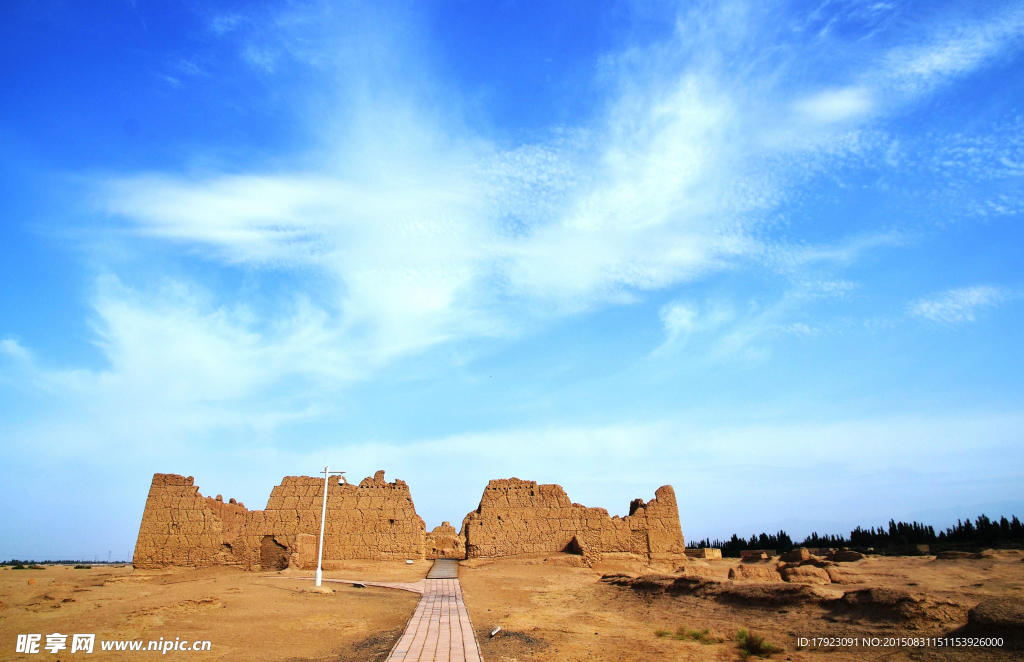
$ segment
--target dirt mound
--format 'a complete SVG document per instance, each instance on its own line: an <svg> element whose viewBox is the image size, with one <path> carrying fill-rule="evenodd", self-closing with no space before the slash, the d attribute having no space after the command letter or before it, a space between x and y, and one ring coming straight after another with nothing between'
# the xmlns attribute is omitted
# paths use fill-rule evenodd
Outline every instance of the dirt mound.
<svg viewBox="0 0 1024 662"><path fill-rule="evenodd" d="M882 588L866 588L845 593L835 606L837 611L844 612L869 620L901 623L913 629L925 624L962 622L964 615L963 605L947 600L938 601L923 595L915 595L903 590Z"/></svg>
<svg viewBox="0 0 1024 662"><path fill-rule="evenodd" d="M983 601L968 611L968 623L965 629L975 636L1003 637L1004 645L1019 649L1024 647L1024 607L1018 599L1010 598L990 598Z"/></svg>
<svg viewBox="0 0 1024 662"><path fill-rule="evenodd" d="M725 582L710 578L648 574L635 578L622 574L603 576L603 582L626 587L649 594L686 595L727 603L751 606L767 606L771 607L827 603L838 600L843 596L840 592L802 584L790 585L777 580L752 582ZM750 566L741 565L737 569L751 570ZM755 567L754 569L774 570L774 568Z"/></svg>
<svg viewBox="0 0 1024 662"><path fill-rule="evenodd" d="M783 582L782 578L778 571L775 567L763 565L741 565L729 570L728 578L731 580L745 580L771 582Z"/></svg>
<svg viewBox="0 0 1024 662"><path fill-rule="evenodd" d="M981 553L977 553L960 551L946 551L936 554L936 560L958 560L962 559L966 560L981 559L985 557Z"/></svg>
<svg viewBox="0 0 1024 662"><path fill-rule="evenodd" d="M783 580L790 583L813 584L823 585L832 583L826 571L818 567L811 565L802 565L800 566L787 566L780 569L779 572Z"/></svg>
<svg viewBox="0 0 1024 662"><path fill-rule="evenodd" d="M347 651L343 650L338 658L334 658L335 662L383 662L389 656L390 652L401 636L403 629L397 628L374 634L355 644Z"/></svg>
<svg viewBox="0 0 1024 662"><path fill-rule="evenodd" d="M656 574L651 573L639 576L632 581L632 588L636 590L650 592L664 592L672 587L676 582L680 578L674 575Z"/></svg>
<svg viewBox="0 0 1024 662"><path fill-rule="evenodd" d="M817 604L829 604L841 598L839 593L802 584L787 584L781 583L772 583L722 584L715 597L720 602L762 607L772 607Z"/></svg>
<svg viewBox="0 0 1024 662"><path fill-rule="evenodd" d="M718 579L718 575L711 566L694 564L677 570L677 575L682 578L699 580L706 579Z"/></svg>
<svg viewBox="0 0 1024 662"><path fill-rule="evenodd" d="M829 554L825 557L828 561L837 562L854 562L865 558L865 555L859 552L847 550L839 550Z"/></svg>
<svg viewBox="0 0 1024 662"><path fill-rule="evenodd" d="M781 555L779 560L788 563L797 563L803 561L809 560L811 557L809 550L805 548L798 548Z"/></svg>
<svg viewBox="0 0 1024 662"><path fill-rule="evenodd" d="M862 583L853 576L842 571L835 567L826 567L824 569L832 584L851 584Z"/></svg>
<svg viewBox="0 0 1024 662"><path fill-rule="evenodd" d="M543 656L538 657L537 654L547 648L549 644L546 640L539 636L535 627L533 633L502 629L494 637L490 637L491 626L487 625L476 632L482 655L484 659L493 660L519 660L523 662L547 658Z"/></svg>
<svg viewBox="0 0 1024 662"><path fill-rule="evenodd" d="M623 573L611 573L602 575L600 582L620 586L631 586L633 581L636 577L635 576Z"/></svg>

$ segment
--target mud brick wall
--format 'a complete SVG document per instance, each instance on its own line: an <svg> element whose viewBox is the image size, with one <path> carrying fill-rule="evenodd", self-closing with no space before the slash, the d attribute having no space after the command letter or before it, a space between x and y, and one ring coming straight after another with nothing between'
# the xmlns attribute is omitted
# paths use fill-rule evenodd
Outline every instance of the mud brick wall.
<svg viewBox="0 0 1024 662"><path fill-rule="evenodd" d="M250 569L277 569L290 566L311 569L316 565L324 484L321 477L287 477L272 491L266 510L249 511L241 504L201 496L191 477L155 473L145 509L134 556L135 567L237 565ZM323 562L351 559L424 559L426 531L424 522L416 513L408 486L403 480L387 483L381 470L374 477L364 479L358 486L345 483L333 476L328 483L328 504L324 540Z"/></svg>
<svg viewBox="0 0 1024 662"><path fill-rule="evenodd" d="M358 486L341 482L337 476L328 481L328 499L323 561L354 559L424 559L426 528L424 522L416 513L408 485L400 479L388 484L382 470L373 477L364 479ZM249 548L256 548L266 536L273 536L277 544L301 556L302 567L307 567L310 558L315 569L316 542L319 538L320 520L324 485L322 477L286 477L272 492L265 510L251 512L248 536ZM316 536L310 553L308 540L300 541L298 537L305 534ZM266 565L261 560L253 559L253 565Z"/></svg>
<svg viewBox="0 0 1024 662"><path fill-rule="evenodd" d="M639 499L632 501L629 515L610 517L604 508L590 508L571 502L560 485L539 485L535 482L512 478L490 481L483 493L479 507L464 518L461 534L465 541L467 558L506 556L520 554L567 552L582 554L586 564L609 558L633 558L647 562L658 561L671 562L685 560L685 548L674 491L671 486L663 486L656 491L656 498L646 503Z"/></svg>
<svg viewBox="0 0 1024 662"><path fill-rule="evenodd" d="M133 564L139 568L155 568L173 565L201 567L220 564L244 564L244 553L239 558L232 546L245 530L248 512L244 505L235 503L233 498L226 504L219 498L201 497L192 477L156 473L152 480L134 553Z"/></svg>
<svg viewBox="0 0 1024 662"><path fill-rule="evenodd" d="M360 559L368 560L490 557L566 551L581 554L585 563L614 558L628 558L652 562L674 562L686 559L675 494L670 486L660 487L651 501L634 500L626 517L610 517L605 509L572 504L562 487L515 479L490 480L477 510L467 515L459 533L447 521L428 534L423 521L416 513L408 485L403 481L387 482L382 471L354 486L333 476L328 482L328 502L323 557L325 569L333 561ZM324 479L302 476L286 477L272 492L265 510L249 511L240 503L202 496L190 477L155 473L148 496L134 556L135 567L236 565L249 569L316 568Z"/></svg>
<svg viewBox="0 0 1024 662"><path fill-rule="evenodd" d="M447 520L426 535L426 558L430 560L437 559L466 559L466 554L464 541L457 530Z"/></svg>

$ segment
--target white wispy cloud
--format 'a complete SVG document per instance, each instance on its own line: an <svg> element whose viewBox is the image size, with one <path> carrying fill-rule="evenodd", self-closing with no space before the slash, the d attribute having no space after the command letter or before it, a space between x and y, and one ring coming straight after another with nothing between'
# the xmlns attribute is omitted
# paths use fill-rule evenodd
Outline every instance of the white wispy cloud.
<svg viewBox="0 0 1024 662"><path fill-rule="evenodd" d="M976 286L963 288L953 289L936 296L921 299L911 303L909 309L912 314L937 322L957 323L975 321L980 311L997 305L1009 298L1010 292L1004 288L989 286Z"/></svg>
<svg viewBox="0 0 1024 662"><path fill-rule="evenodd" d="M710 298L699 304L686 300L673 301L661 307L659 313L665 336L664 342L651 352L650 356L660 358L681 354L682 348L687 347L686 357L691 360L698 356L704 359L760 361L771 355L771 341L784 336L810 336L823 331L822 325L807 321L807 311L816 302L840 300L859 287L858 283L845 280L825 280L806 279L793 281L782 294L772 297L766 295L747 299L741 303L723 298ZM690 343L691 339L700 340L700 344Z"/></svg>
<svg viewBox="0 0 1024 662"><path fill-rule="evenodd" d="M891 141L872 138L865 126L891 109L879 91L916 77L929 85L898 84L917 93L983 65L1015 44L1016 23L989 16L958 33L964 44L941 56L943 25L908 46L868 58L865 71L842 71L828 86L787 80L803 51L777 59L753 57L774 35L759 33L760 13L751 5L734 3L708 15L684 14L667 42L608 56L602 66L608 101L586 126L554 129L544 138L511 146L467 128L457 113L424 101L428 68L420 63L417 42L368 12L345 17L323 5L295 5L279 16L214 21L211 30L238 36L239 58L275 76L295 67L314 67L328 83L338 116L320 127L326 111L309 120L322 144L296 166L232 168L232 172L132 173L104 179L98 186L101 210L120 223L125 235L157 240L213 261L269 273L314 273L318 287L293 286L290 310L254 312L201 302L204 286L179 278L182 290L107 286L94 300L101 346L112 367L102 379L129 383L146 375L176 391L245 402L248 394L298 377L346 384L398 358L467 338L513 337L554 317L632 301L739 265L766 264L795 280L794 291L774 303L745 308L727 321L716 308L679 301L661 310L668 349L697 332L715 330L715 355L763 351L756 341L782 333L806 333L816 328L794 315L811 296L808 281L845 282L821 269L842 269L872 250L906 242L898 231L867 231L827 243L790 245L762 230L814 170L826 172L851 154L884 160ZM169 347L166 361L143 351L148 342ZM179 339L159 337L160 328L178 325L187 331ZM194 366L195 383L179 382L181 366ZM722 66L727 57L752 57L746 67ZM234 381L217 379L219 371L239 376Z"/></svg>
<svg viewBox="0 0 1024 662"><path fill-rule="evenodd" d="M15 360L24 361L30 360L31 356L28 350L22 346L20 342L14 338L6 338L0 341L0 350Z"/></svg>
<svg viewBox="0 0 1024 662"><path fill-rule="evenodd" d="M676 302L662 307L659 314L665 329L667 343L673 343L678 340L680 336L687 334L697 328L697 311L690 305Z"/></svg>
<svg viewBox="0 0 1024 662"><path fill-rule="evenodd" d="M268 269L311 267L334 282L335 295L317 303L337 352L353 365L368 367L441 343L464 338L513 335L539 320L639 298L644 292L674 287L750 260L767 262L796 277L823 264L849 266L867 251L906 242L896 232L865 233L831 244L793 246L767 241L759 230L764 218L800 183L810 162L823 169L846 154L880 151L857 131L877 113L880 91L895 84L923 93L907 81L934 81L969 72L1014 43L1016 15L988 17L947 37L948 27L927 26L913 36L913 45L885 51L868 62L866 73L845 72L852 84L819 88L807 85L793 106L797 113L766 120L760 110L777 106L793 84L782 81L791 64L759 65L736 71L722 69L718 54L758 44L758 11L739 3L708 15L683 15L671 41L606 59L610 96L599 123L553 134L548 140L504 148L466 128L458 119L424 109L396 63L412 56L415 42L399 44L371 13L358 14L367 31L345 24L348 45L329 29L339 17L327 4L298 5L252 30L242 41L242 57L258 68L313 66L340 78L339 99L359 88L338 138L339 152L304 170L201 175L135 174L104 182L102 209L128 222L130 232L201 248L211 259ZM765 328L796 328L770 305L758 323L726 332L722 346L745 346ZM684 306L662 312L671 345L685 334ZM378 33L394 52L372 45L366 33ZM369 74L354 73L353 61L367 61ZM251 25L235 16L225 27ZM819 126L815 133L804 130L808 119ZM793 138L764 141L767 134Z"/></svg>
<svg viewBox="0 0 1024 662"><path fill-rule="evenodd" d="M826 90L815 94L796 103L795 108L806 117L816 122L829 123L853 119L860 119L869 114L874 105L870 92L865 87L849 87L840 89Z"/></svg>
<svg viewBox="0 0 1024 662"><path fill-rule="evenodd" d="M129 288L112 276L98 278L92 296L94 342L103 357L104 367L67 369L43 365L15 339L0 340L0 357L9 361L0 364L0 377L45 405L60 410L56 424L48 423L53 413L28 426L42 448L74 454L84 448L122 447L142 430L178 443L189 436L213 430L245 430L259 433L289 422L327 415L336 407L324 393L365 376L373 360L360 355L359 347L342 352L337 330L330 327L327 314L300 298L271 320L261 319L243 304L224 305L213 300L208 292L182 281L165 278L159 286L144 293Z"/></svg>
<svg viewBox="0 0 1024 662"><path fill-rule="evenodd" d="M1024 45L1024 9L1014 3L999 8L980 19L954 15L946 16L941 23L926 25L928 29L920 33L915 43L894 48L887 53L881 73L883 77L880 82L892 90L913 94L925 93L940 85L956 80Z"/></svg>

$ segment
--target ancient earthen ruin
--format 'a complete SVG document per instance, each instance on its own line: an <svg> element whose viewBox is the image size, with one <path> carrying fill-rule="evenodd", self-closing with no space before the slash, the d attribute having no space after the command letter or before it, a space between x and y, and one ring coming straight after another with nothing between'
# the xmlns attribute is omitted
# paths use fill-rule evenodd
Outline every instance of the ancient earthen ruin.
<svg viewBox="0 0 1024 662"><path fill-rule="evenodd" d="M605 509L572 504L562 487L513 478L489 481L478 508L466 516L459 532L447 521L428 533L422 519L416 513L408 485L403 481L386 482L382 471L354 486L336 477L330 478L324 542L323 567L330 570L332 562L351 559L457 559L565 552L579 556L580 566L602 560L619 559L672 563L685 560L684 542L673 487L662 486L651 501L633 500L628 517L610 517ZM186 566L234 565L247 569L316 568L324 482L320 477L286 477L272 492L265 510L248 510L240 502L202 496L191 477L155 473L146 505L134 554L135 568Z"/></svg>
<svg viewBox="0 0 1024 662"><path fill-rule="evenodd" d="M249 511L242 505L200 495L193 479L171 474L155 474L146 505L133 560L135 567L148 568L176 565L201 567L222 564L253 568L315 567L324 483L320 477L286 477L272 492L265 511ZM358 486L339 481L338 477L330 478L324 551L325 567L334 559L391 559L424 558L425 524L415 511L408 487L404 481L386 482L382 470L373 477L364 479Z"/></svg>
<svg viewBox="0 0 1024 662"><path fill-rule="evenodd" d="M629 515L623 518L610 516L604 508L590 508L571 502L560 485L539 485L534 481L513 479L491 480L484 491L478 509L468 514L464 520L461 534L466 544L467 557L494 557L534 553L569 552L580 554L587 565L600 560L619 558L674 562L685 559L685 547L674 492L671 486L663 486L656 491L656 498L646 503L639 499L632 501Z"/></svg>

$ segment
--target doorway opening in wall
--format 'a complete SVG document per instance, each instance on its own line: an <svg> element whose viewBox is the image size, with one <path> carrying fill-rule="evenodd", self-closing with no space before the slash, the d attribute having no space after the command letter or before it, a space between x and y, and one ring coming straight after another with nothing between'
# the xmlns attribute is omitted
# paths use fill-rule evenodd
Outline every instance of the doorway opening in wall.
<svg viewBox="0 0 1024 662"><path fill-rule="evenodd" d="M287 548L279 544L272 535L267 535L263 537L261 545L261 567L264 569L284 569L288 567L288 557Z"/></svg>

